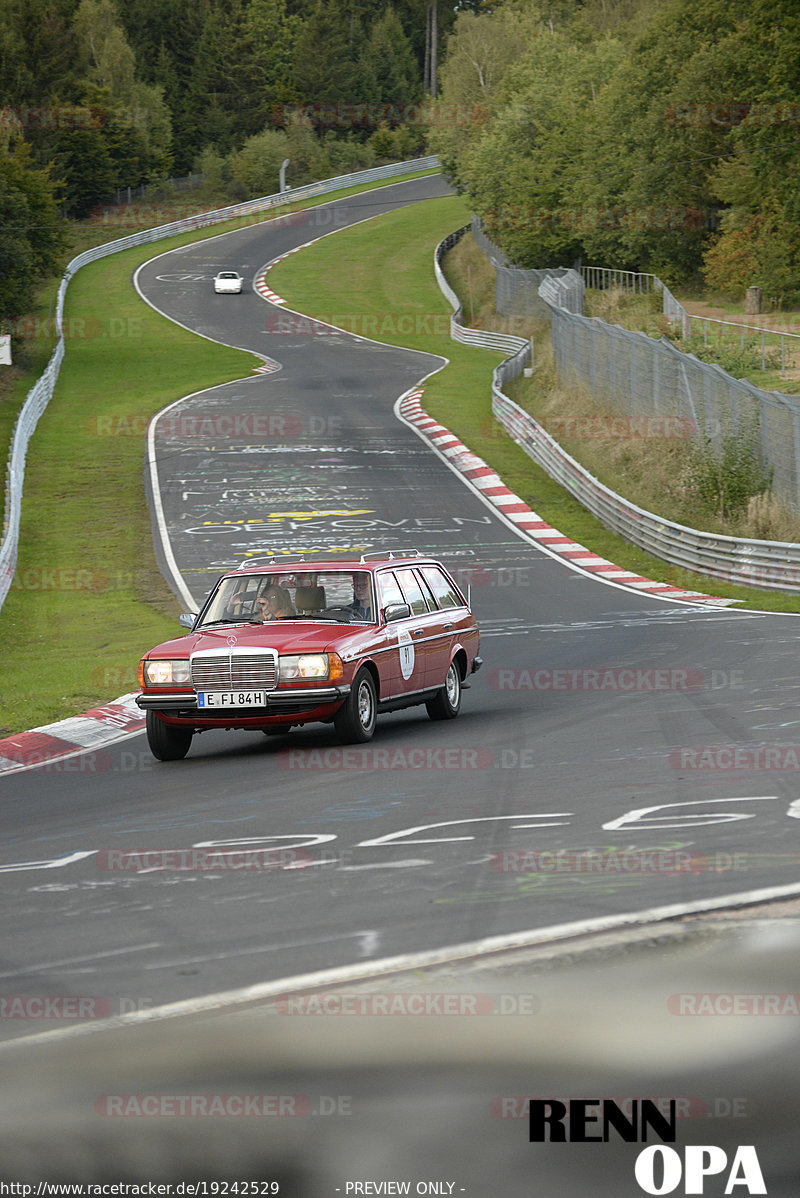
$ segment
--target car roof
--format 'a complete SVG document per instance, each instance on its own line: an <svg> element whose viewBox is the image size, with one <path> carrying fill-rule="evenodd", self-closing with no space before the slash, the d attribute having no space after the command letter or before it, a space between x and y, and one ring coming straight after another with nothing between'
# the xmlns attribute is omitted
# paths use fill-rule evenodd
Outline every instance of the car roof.
<svg viewBox="0 0 800 1198"><path fill-rule="evenodd" d="M265 558L246 563L234 571L230 571L225 577L244 577L253 573L263 574L286 571L292 573L315 572L345 572L368 571L372 573L384 568L397 568L405 566L434 565L442 565L439 561L431 557L415 553L404 554L395 552L388 552L379 556L372 554L366 554L356 558L339 558L332 560L324 560L309 558Z"/></svg>

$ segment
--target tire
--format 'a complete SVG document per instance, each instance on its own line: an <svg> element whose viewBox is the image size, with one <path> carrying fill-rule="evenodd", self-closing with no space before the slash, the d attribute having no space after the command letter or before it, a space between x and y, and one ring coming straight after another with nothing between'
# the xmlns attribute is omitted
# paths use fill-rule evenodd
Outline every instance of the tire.
<svg viewBox="0 0 800 1198"><path fill-rule="evenodd" d="M453 719L459 714L462 694L461 675L458 663L454 658L448 670L444 685L433 698L427 701L425 706L429 716L433 721Z"/></svg>
<svg viewBox="0 0 800 1198"><path fill-rule="evenodd" d="M377 708L376 688L371 673L363 667L356 676L350 693L345 702L334 716L334 724L336 732L341 742L346 744L367 742L372 738L376 724Z"/></svg>
<svg viewBox="0 0 800 1198"><path fill-rule="evenodd" d="M193 736L193 730L169 725L160 720L156 712L149 709L146 713L146 730L148 743L151 751L156 758L161 761L170 761L183 759L187 754L191 744Z"/></svg>

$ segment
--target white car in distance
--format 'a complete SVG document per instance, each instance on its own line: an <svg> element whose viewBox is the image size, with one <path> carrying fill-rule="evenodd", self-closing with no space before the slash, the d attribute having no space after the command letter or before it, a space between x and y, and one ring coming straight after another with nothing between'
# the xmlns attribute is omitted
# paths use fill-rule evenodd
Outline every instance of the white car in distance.
<svg viewBox="0 0 800 1198"><path fill-rule="evenodd" d="M218 294L236 294L242 292L243 280L239 274L233 271L220 271L214 278L214 291Z"/></svg>

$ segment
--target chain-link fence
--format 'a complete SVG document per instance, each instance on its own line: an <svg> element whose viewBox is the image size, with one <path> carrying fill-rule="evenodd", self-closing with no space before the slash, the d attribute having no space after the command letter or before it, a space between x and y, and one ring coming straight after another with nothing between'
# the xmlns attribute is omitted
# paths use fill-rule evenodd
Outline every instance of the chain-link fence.
<svg viewBox="0 0 800 1198"><path fill-rule="evenodd" d="M565 270L561 278L549 279L538 286L552 317L553 340L561 374L595 386L605 399L626 398L629 413L644 424L648 412L662 424L668 414L675 419L689 419L696 436L718 423L720 430L758 429L765 458L782 461L781 482L792 490L786 501L797 500L800 401L795 397L764 391L680 352L666 340L659 341L563 310L557 303L557 285L570 281ZM530 359L527 345L515 353L509 344L510 357L493 371L492 413L530 457L608 527L636 545L690 572L707 574L735 584L800 594L800 546L793 544L708 533L675 523L639 507L604 485L562 449L556 440L528 413L505 394L502 387L522 372ZM635 279L630 271L624 286L635 291L658 289ZM494 258L501 263L502 255L478 228L478 242L488 243ZM460 329L459 340L470 340L470 329ZM463 233L462 229L436 251L443 250ZM445 292L456 306L458 297Z"/></svg>
<svg viewBox="0 0 800 1198"><path fill-rule="evenodd" d="M583 312L584 283L576 271L565 268L541 269L524 269L511 266L502 250L487 237L482 228L480 218L473 216L471 225L473 236L478 246L489 258L496 271L495 305L497 313L506 317L520 316L537 319L550 319L550 309L539 293L540 286L546 281L550 284L557 280L561 280L563 289L553 293L554 299L548 300L566 307L568 311Z"/></svg>
<svg viewBox="0 0 800 1198"><path fill-rule="evenodd" d="M503 266L504 254L492 244L473 219L473 235L478 227L478 243L498 264L498 294L516 286L514 302L523 304L533 288L550 311L555 368L561 381L586 387L594 397L622 411L632 422L663 419L684 430L694 430L695 439L708 438L718 456L732 437L759 448L767 468L772 471L772 490L792 510L800 513L800 397L760 388L676 348L667 338L656 340L645 334L584 316L580 288L569 284L576 271L524 271ZM625 292L662 291L665 313L683 322L688 314L656 276L584 267L583 275L591 286L614 287ZM516 281L516 276L530 276L524 286Z"/></svg>
<svg viewBox="0 0 800 1198"><path fill-rule="evenodd" d="M643 333L630 331L559 309L553 309L552 338L555 367L560 380L585 386L595 399L602 399L636 422L656 418L675 422L672 426L694 431L695 439L707 438L720 458L725 444L735 437L760 449L765 465L772 471L772 489L793 511L800 511L800 398L763 390L745 380L735 379L718 366L704 362L676 348L665 337L657 341Z"/></svg>

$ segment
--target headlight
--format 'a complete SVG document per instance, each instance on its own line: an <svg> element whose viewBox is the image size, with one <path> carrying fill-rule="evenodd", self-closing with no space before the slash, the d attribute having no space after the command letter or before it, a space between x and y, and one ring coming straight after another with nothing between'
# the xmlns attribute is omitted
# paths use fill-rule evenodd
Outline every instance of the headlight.
<svg viewBox="0 0 800 1198"><path fill-rule="evenodd" d="M151 659L142 661L140 669L142 686L147 687L188 685L190 681L190 665L188 660L157 660Z"/></svg>
<svg viewBox="0 0 800 1198"><path fill-rule="evenodd" d="M337 653L317 654L281 656L279 660L279 682L315 680L335 681L343 676L343 664Z"/></svg>

